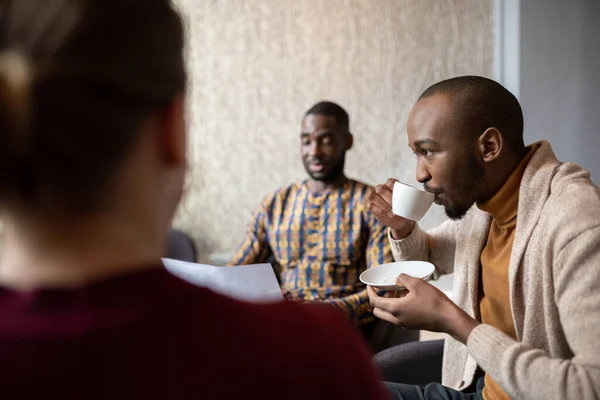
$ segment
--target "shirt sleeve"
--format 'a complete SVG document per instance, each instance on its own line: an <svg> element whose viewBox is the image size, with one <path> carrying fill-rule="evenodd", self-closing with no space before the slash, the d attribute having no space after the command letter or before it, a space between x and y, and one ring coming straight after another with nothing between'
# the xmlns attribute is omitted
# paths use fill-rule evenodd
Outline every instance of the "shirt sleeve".
<svg viewBox="0 0 600 400"><path fill-rule="evenodd" d="M390 243L387 239L387 231L385 226L379 222L370 210L366 209L364 211L369 231L369 238L366 250L366 267L369 268L394 261L391 249Z"/></svg>
<svg viewBox="0 0 600 400"><path fill-rule="evenodd" d="M272 253L268 240L265 201L255 212L247 229L246 237L233 258L228 264L231 266L252 264L264 262L268 260Z"/></svg>
<svg viewBox="0 0 600 400"><path fill-rule="evenodd" d="M344 313L355 326L359 326L375 320L369 306L369 300L367 290L364 289L349 296L329 300L325 300L325 302L332 305Z"/></svg>
<svg viewBox="0 0 600 400"><path fill-rule="evenodd" d="M365 252L366 264L366 268L368 268L393 261L393 258L389 242L387 239L386 227L380 223L372 213L365 207L363 209L363 215L367 223L368 231L368 241ZM326 301L344 312L355 326L359 326L375 320L370 308L367 290L365 288L354 294L340 298Z"/></svg>
<svg viewBox="0 0 600 400"><path fill-rule="evenodd" d="M415 260L428 261L435 265L436 269L436 275L442 275L452 273L454 269L454 260L455 256L457 231L459 226L458 221L447 220L439 226L426 232L421 229L418 223L415 223L413 230L406 238L398 240L393 239L389 230L387 234L390 243L394 261L402 261Z"/></svg>

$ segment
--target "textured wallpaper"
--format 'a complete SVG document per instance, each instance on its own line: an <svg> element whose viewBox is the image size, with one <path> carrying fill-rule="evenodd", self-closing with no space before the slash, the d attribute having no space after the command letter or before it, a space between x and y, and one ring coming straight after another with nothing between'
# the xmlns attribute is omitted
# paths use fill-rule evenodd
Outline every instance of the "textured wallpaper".
<svg viewBox="0 0 600 400"><path fill-rule="evenodd" d="M285 184L305 177L299 154L300 121L304 112L317 101L326 99L337 102L349 112L356 145L347 155L346 169L348 176L373 184L381 183L391 176L415 184L415 160L407 145L405 130L407 116L415 100L427 86L441 79L464 74L492 75L493 55L492 0L176 0L185 17L189 38L187 55L190 75L188 124L190 139L190 167L186 195L180 207L175 224L192 235L199 246L202 261L208 261L210 254L233 251L242 239L252 211L266 194ZM443 221L443 211L434 207L423 223L426 227Z"/></svg>

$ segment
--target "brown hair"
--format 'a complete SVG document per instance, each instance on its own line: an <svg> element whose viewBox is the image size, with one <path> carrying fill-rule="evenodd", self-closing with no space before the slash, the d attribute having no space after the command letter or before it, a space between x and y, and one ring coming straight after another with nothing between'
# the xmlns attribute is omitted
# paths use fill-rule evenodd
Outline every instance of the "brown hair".
<svg viewBox="0 0 600 400"><path fill-rule="evenodd" d="M154 111L165 106L184 90L183 34L180 19L167 0L0 0L0 200L3 204L42 207L64 207L71 212L86 212L103 204L112 177L135 141L139 125Z"/></svg>

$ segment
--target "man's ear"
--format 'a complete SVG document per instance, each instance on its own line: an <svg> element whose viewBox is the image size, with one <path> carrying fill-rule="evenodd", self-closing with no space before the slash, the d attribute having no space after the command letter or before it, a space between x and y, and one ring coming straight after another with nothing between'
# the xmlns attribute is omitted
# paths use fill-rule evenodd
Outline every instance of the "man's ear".
<svg viewBox="0 0 600 400"><path fill-rule="evenodd" d="M353 135L350 133L349 132L346 136L346 141L345 150L347 151L351 149L353 145Z"/></svg>
<svg viewBox="0 0 600 400"><path fill-rule="evenodd" d="M503 150L504 142L502 134L498 129L493 127L485 130L483 134L479 137L478 142L478 147L480 151L482 160L487 163L493 162L498 159Z"/></svg>
<svg viewBox="0 0 600 400"><path fill-rule="evenodd" d="M160 114L159 131L160 138L159 142L161 147L160 151L164 161L172 166L180 166L186 164L186 136L184 115L185 109L185 103L184 96L180 95L175 98L164 108Z"/></svg>

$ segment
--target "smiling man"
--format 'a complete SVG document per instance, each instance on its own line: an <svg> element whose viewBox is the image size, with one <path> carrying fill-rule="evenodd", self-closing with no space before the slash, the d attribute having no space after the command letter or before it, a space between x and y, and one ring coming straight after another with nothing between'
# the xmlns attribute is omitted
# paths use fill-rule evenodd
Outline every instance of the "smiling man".
<svg viewBox="0 0 600 400"><path fill-rule="evenodd" d="M381 222L389 226L389 237L395 260L423 260L433 262L439 275L454 272L454 303L429 283L402 275L397 280L410 291L402 298L381 297L368 288L375 316L399 325L448 333L443 356L442 384L432 383L424 387L402 384L391 385L397 399L596 399L600 396L600 190L590 182L589 172L574 164L558 162L549 143L544 141L525 146L523 140L523 116L518 100L498 83L482 77L464 76L439 82L426 90L411 111L407 126L409 145L416 155L417 178L445 209L450 220L426 233L417 224L391 213L393 179L378 188L370 197L370 207ZM477 379L477 369L483 370L484 376Z"/></svg>
<svg viewBox="0 0 600 400"><path fill-rule="evenodd" d="M255 213L249 227L247 237L230 264L234 265L264 262L273 257L279 265L282 291L288 299L304 301L321 301L329 303L343 311L356 326L364 326L375 319L369 309L368 297L365 286L359 281L359 276L366 268L392 261L392 257L384 227L366 207L367 198L373 188L363 183L347 178L344 172L345 154L352 147L353 137L350 132L348 114L337 104L330 102L320 102L308 110L303 118L299 138L302 161L310 178L280 189L266 197Z"/></svg>

